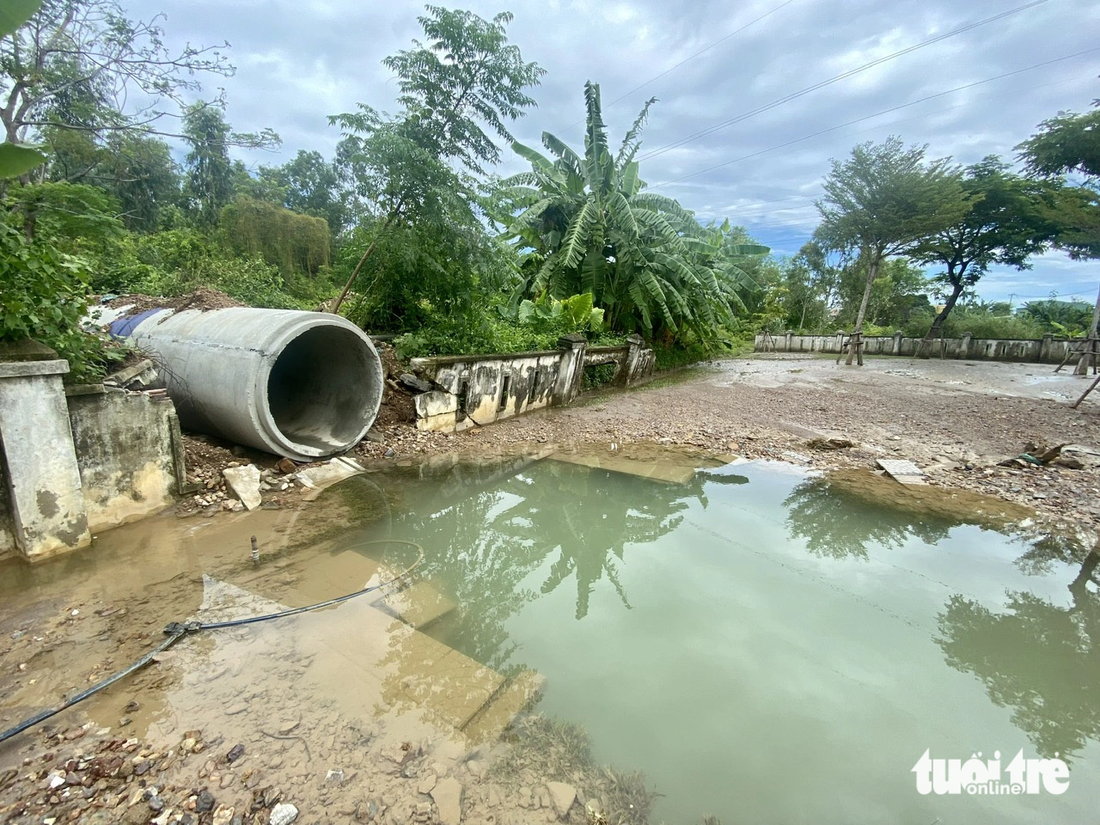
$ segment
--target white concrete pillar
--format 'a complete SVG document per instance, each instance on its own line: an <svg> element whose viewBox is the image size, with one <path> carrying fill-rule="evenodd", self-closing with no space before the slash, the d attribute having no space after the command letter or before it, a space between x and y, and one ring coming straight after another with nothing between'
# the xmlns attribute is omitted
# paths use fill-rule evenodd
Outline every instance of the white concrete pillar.
<svg viewBox="0 0 1100 825"><path fill-rule="evenodd" d="M0 439L16 544L26 558L36 560L88 545L91 541L66 400L60 377L70 369L51 349L24 341L0 351L0 421Z"/></svg>

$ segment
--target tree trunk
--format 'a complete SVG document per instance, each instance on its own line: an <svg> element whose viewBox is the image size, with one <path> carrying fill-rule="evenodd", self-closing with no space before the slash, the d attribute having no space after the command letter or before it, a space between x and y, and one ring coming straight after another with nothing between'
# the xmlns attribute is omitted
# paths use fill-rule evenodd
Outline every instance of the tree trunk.
<svg viewBox="0 0 1100 825"><path fill-rule="evenodd" d="M854 329L850 339L849 350L845 364L851 366L856 355L856 350L862 346L862 329L873 283L876 278L879 264L879 256L875 255L869 261L867 281L865 289L857 316ZM860 353L859 362L862 366L862 358Z"/></svg>
<svg viewBox="0 0 1100 825"><path fill-rule="evenodd" d="M351 289L363 266L370 256L375 248L379 239L385 232L399 214L401 207L400 202L396 209L390 213L358 262L331 310L333 314L338 314L341 306Z"/></svg>
<svg viewBox="0 0 1100 825"><path fill-rule="evenodd" d="M923 358L929 358L931 353L931 343L939 334L946 319L956 304L964 288L961 282L954 283L952 293L947 299L943 308L934 320L931 326L918 347L917 356Z"/></svg>
<svg viewBox="0 0 1100 825"><path fill-rule="evenodd" d="M1075 371L1075 375L1087 375L1090 366L1096 368L1096 355L1095 351L1098 332L1098 325L1100 325L1100 293L1098 293L1088 337L1087 347L1083 350Z"/></svg>

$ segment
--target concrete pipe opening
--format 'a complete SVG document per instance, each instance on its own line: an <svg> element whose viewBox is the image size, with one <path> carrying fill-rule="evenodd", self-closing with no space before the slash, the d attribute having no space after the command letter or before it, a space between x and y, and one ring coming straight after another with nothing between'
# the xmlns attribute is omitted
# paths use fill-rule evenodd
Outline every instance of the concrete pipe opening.
<svg viewBox="0 0 1100 825"><path fill-rule="evenodd" d="M369 338L357 327L339 316L313 312L236 307L201 311L152 310L112 322L112 334L130 337L160 366L183 428L216 435L233 442L302 461L312 460L348 450L364 437L377 415L385 382L380 359Z"/></svg>
<svg viewBox="0 0 1100 825"><path fill-rule="evenodd" d="M275 358L267 382L267 400L272 420L280 435L300 453L325 455L340 451L361 438L377 413L382 379L377 356L360 336L348 329L334 326L318 326L306 330L289 342Z"/></svg>

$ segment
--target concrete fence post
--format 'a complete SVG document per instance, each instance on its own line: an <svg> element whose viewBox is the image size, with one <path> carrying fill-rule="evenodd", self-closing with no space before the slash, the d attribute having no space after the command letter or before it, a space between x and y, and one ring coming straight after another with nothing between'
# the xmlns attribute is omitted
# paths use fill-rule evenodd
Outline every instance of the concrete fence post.
<svg viewBox="0 0 1100 825"><path fill-rule="evenodd" d="M0 347L0 443L8 489L0 492L9 496L13 535L17 548L29 559L35 560L89 545L91 539L67 404L61 377L70 367L52 350L30 340Z"/></svg>
<svg viewBox="0 0 1100 825"><path fill-rule="evenodd" d="M587 347L587 340L581 333L570 333L558 338L558 347L563 351L551 401L551 405L565 405L570 403L578 396L583 385L585 355Z"/></svg>
<svg viewBox="0 0 1100 825"><path fill-rule="evenodd" d="M792 330L787 330L785 333L785 351L789 352L793 352L793 338L794 334Z"/></svg>
<svg viewBox="0 0 1100 825"><path fill-rule="evenodd" d="M1038 361L1041 363L1045 363L1049 358L1051 361L1051 354L1053 339L1053 333L1046 333L1043 336L1039 346Z"/></svg>
<svg viewBox="0 0 1100 825"><path fill-rule="evenodd" d="M640 335L632 334L627 337L627 352L619 364L614 381L614 386L625 387L632 386L639 377L639 372L646 345L644 340Z"/></svg>
<svg viewBox="0 0 1100 825"><path fill-rule="evenodd" d="M897 331L894 335L893 348L893 355L901 355L901 351L903 335L901 331Z"/></svg>
<svg viewBox="0 0 1100 825"><path fill-rule="evenodd" d="M959 358L965 359L970 357L970 348L972 337L973 337L971 332L964 332L961 339L960 345Z"/></svg>

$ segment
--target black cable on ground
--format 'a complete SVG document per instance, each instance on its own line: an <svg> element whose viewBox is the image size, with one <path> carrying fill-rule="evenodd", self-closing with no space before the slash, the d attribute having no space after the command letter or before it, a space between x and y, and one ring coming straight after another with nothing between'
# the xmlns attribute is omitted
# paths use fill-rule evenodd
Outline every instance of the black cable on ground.
<svg viewBox="0 0 1100 825"><path fill-rule="evenodd" d="M60 705L43 711L0 733L0 744L89 698L150 663L156 656L165 651L185 636L202 631L243 626L296 615L336 605L394 584L405 578L423 562L424 554L422 546L414 542L394 539L363 542L355 547L377 544L400 544L416 548L419 556L414 563L390 580L327 601L274 613L234 620L206 623L194 621L184 623L172 622L163 629L167 637L162 643L129 666L68 699Z"/></svg>

